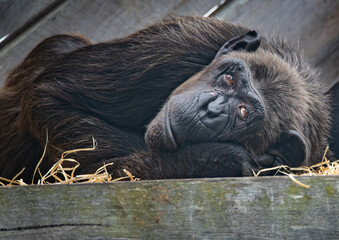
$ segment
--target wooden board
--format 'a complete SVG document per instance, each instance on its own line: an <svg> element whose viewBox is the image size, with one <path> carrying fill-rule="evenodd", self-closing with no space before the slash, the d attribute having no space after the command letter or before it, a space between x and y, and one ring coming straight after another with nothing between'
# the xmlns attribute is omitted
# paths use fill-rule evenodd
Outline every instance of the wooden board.
<svg viewBox="0 0 339 240"><path fill-rule="evenodd" d="M0 188L0 239L141 239L338 239L339 233L338 223L339 209L339 176L327 176L325 177L298 177L300 181L311 186L308 190L297 185L287 177L233 178L154 181L102 184L35 186Z"/></svg>
<svg viewBox="0 0 339 240"><path fill-rule="evenodd" d="M17 31L19 31L25 25L30 22L38 20L38 15L46 11L47 8L52 5L58 1L48 0L36 0L32 1L28 4L26 0L0 0L0 39L7 35L11 35Z"/></svg>

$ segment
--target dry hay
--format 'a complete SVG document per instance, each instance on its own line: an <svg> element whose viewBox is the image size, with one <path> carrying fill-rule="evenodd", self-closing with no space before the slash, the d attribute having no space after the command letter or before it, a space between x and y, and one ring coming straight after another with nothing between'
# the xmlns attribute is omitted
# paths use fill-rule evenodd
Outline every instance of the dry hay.
<svg viewBox="0 0 339 240"><path fill-rule="evenodd" d="M66 151L62 154L60 160L53 165L46 174L43 175L40 170L39 167L44 158L46 152L47 144L47 138L43 154L36 167L33 175L31 184L34 184L35 175L38 173L40 178L36 184L38 185L61 184L88 183L93 183L114 182L122 180L128 180L133 181L140 180L133 176L130 172L124 169L126 177L114 178L114 180L107 170L107 166L113 165L113 163L108 163L97 169L95 173L91 174L76 175L75 173L77 168L80 166L80 163L74 159L70 158L66 158L69 154L78 152L87 151L94 151L97 147L97 143L93 137L93 146L90 148L85 148ZM31 185L24 182L23 179L18 179L19 175L26 169L24 168L17 174L11 179L0 177L0 185L3 186L26 185ZM69 167L64 167L66 165Z"/></svg>
<svg viewBox="0 0 339 240"><path fill-rule="evenodd" d="M62 154L60 160L52 166L48 172L43 175L40 170L39 167L44 158L46 151L48 139L46 135L46 143L43 154L36 167L33 175L31 184L34 184L35 175L39 174L39 179L36 185L61 184L88 183L93 183L114 182L122 180L128 180L132 181L141 180L136 178L128 171L124 169L126 176L114 179L112 177L107 170L107 166L113 165L115 163L108 163L97 169L95 173L91 174L75 175L76 169L80 166L79 162L71 158L67 158L68 154L85 151L94 151L97 147L97 143L93 137L93 146L89 148L78 149L66 151ZM326 156L328 150L327 146L321 162L312 166L308 167L307 166L294 168L284 165L260 170L256 174L253 170L254 177L258 177L262 173L276 170L275 176L277 174L283 174L288 176L297 184L308 189L310 186L306 185L295 179L295 176L308 176L331 175L339 175L339 160L332 162L329 161ZM25 169L24 167L18 174L11 179L0 177L0 186L28 185L30 184L24 182L23 179L18 179L20 175ZM69 166L64 168L63 164Z"/></svg>
<svg viewBox="0 0 339 240"><path fill-rule="evenodd" d="M326 155L329 148L328 146L325 151L321 162L316 164L309 167L305 166L301 167L293 167L293 168L286 165L283 165L271 168L263 169L257 172L258 173L253 172L254 176L257 177L263 172L276 171L275 175L277 174L281 174L286 175L297 184L301 186L306 188L310 188L310 186L302 183L300 181L296 180L294 176L314 176L335 175L339 175L339 160L338 160L331 162L327 159Z"/></svg>

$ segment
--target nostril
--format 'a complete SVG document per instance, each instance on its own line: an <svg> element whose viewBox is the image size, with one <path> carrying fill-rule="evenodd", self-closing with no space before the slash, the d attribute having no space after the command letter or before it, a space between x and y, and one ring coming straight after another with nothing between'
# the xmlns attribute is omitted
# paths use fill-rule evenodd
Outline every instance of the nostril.
<svg viewBox="0 0 339 240"><path fill-rule="evenodd" d="M199 119L204 126L216 133L220 133L224 131L225 127L229 120L229 116L227 113L227 106L225 96L216 91L205 92L200 94L199 103L200 111L199 115Z"/></svg>
<svg viewBox="0 0 339 240"><path fill-rule="evenodd" d="M207 116L212 117L210 118L216 117L221 113L223 109L221 108L223 107L222 103L221 103L216 100L217 101L214 101L208 104L207 111Z"/></svg>
<svg viewBox="0 0 339 240"><path fill-rule="evenodd" d="M212 118L216 118L220 113L213 112L209 111L206 112L207 117Z"/></svg>
<svg viewBox="0 0 339 240"><path fill-rule="evenodd" d="M207 115L210 117L216 117L225 111L225 99L220 93L217 98L213 101L210 102L207 107Z"/></svg>

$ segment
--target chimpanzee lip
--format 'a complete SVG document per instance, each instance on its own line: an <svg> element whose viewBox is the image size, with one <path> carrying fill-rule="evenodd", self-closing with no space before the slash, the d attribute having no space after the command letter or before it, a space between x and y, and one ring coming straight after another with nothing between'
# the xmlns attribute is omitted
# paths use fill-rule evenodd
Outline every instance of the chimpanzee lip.
<svg viewBox="0 0 339 240"><path fill-rule="evenodd" d="M165 121L164 136L166 145L169 150L176 150L178 146L178 144L176 140L171 126L170 119L170 104L169 102L166 106L165 113L166 111L165 117Z"/></svg>

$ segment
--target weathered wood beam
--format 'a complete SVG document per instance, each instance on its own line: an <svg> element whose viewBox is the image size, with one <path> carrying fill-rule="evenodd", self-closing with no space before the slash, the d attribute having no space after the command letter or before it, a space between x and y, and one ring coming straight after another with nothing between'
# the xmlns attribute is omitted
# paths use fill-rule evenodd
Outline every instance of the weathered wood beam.
<svg viewBox="0 0 339 240"><path fill-rule="evenodd" d="M234 178L151 181L114 183L110 184L94 184L31 186L0 188L0 239L7 239L168 239L325 239L337 239L339 235L338 221L339 211L339 176L325 176L323 177L298 177L300 181L312 187L308 189L302 188L286 177Z"/></svg>

